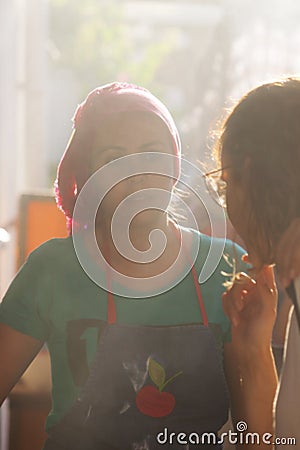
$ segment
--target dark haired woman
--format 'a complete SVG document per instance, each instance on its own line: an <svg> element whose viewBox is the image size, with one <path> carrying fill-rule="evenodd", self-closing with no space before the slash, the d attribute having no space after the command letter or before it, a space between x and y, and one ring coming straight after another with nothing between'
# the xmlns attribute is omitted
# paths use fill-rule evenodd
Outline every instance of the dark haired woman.
<svg viewBox="0 0 300 450"><path fill-rule="evenodd" d="M271 271L270 265L276 264L282 281L286 287L294 280L292 297L294 302L294 307L291 316L285 355L285 363L277 400L276 426L278 438L283 437L296 438L299 446L300 438L300 423L299 419L300 401L300 342L299 323L300 280L299 247L295 244L299 243L300 191L300 79L287 78L275 82L262 85L248 92L236 105L223 124L216 150L220 169L219 178L215 183L226 197L227 211L233 225L245 242L249 261L254 265L250 276L256 279L249 290L249 277L241 275L235 284L223 297L225 310L233 323L232 335L241 328L245 329L244 341L240 343L246 353L249 347L263 341L269 349L275 312L274 289L267 284L266 271ZM254 377L261 373L261 379L257 379L257 385L262 395L256 407L270 403L274 389L275 368L263 358L253 361L253 367L243 367L243 352L237 357L243 369L252 371Z"/></svg>

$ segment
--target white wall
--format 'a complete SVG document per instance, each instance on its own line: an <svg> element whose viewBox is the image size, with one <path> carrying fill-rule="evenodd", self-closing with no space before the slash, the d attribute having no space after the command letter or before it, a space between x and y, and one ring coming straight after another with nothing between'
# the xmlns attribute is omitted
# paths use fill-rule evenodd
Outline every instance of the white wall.
<svg viewBox="0 0 300 450"><path fill-rule="evenodd" d="M4 294L15 272L16 250L16 222L18 211L18 202L19 194L27 190L46 187L45 143L44 94L46 86L45 42L46 28L46 2L42 0L12 0L10 1L0 1L0 59L1 63L0 78L0 227L6 228L11 234L11 239L9 243L0 247L0 298ZM6 450L7 446L8 428L7 405L0 409L0 450Z"/></svg>

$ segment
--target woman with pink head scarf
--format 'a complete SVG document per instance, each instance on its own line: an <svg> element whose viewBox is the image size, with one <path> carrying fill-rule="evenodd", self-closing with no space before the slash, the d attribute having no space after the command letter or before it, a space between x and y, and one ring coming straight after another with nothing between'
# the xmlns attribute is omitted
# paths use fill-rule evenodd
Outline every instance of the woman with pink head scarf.
<svg viewBox="0 0 300 450"><path fill-rule="evenodd" d="M180 138L172 116L162 102L144 88L126 83L112 83L93 90L75 112L73 133L58 168L55 190L57 203L66 216L70 237L63 239L53 239L43 244L31 254L8 289L0 308L0 356L4 369L1 374L0 397L4 398L20 375L46 341L51 356L53 408L47 420L48 439L44 450L96 450L125 449L188 448L195 443L206 449L221 449L222 441L216 435L228 418L229 397L222 363L229 364L230 324L223 311L221 297L224 290L224 272L228 272L228 259L232 253L231 243L205 236L197 231L179 226L169 211L169 204L180 175L181 163ZM227 254L227 259L221 258L214 273L200 287L199 276L213 242ZM236 246L236 254L239 258L244 251Z"/></svg>

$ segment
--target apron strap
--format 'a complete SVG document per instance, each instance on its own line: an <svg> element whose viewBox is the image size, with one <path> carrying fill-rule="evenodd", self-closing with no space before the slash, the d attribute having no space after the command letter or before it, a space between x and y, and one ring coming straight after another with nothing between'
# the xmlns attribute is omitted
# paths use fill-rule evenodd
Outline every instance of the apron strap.
<svg viewBox="0 0 300 450"><path fill-rule="evenodd" d="M106 270L107 292L107 320L108 324L112 324L116 323L116 309L113 295L112 290L112 285L111 272L107 266L106 264ZM109 248L107 241L104 248L105 250L105 254L107 261L108 264L110 264L109 249Z"/></svg>
<svg viewBox="0 0 300 450"><path fill-rule="evenodd" d="M191 260L190 256L184 247L183 246L183 250L185 254L186 258L190 264L195 288L196 290L198 301L204 326L208 326L208 319L203 300L202 293L200 288L200 284L198 280L198 276L194 265ZM180 244L181 246L181 237L180 233L178 229L172 221L173 226L175 230L175 233Z"/></svg>
<svg viewBox="0 0 300 450"><path fill-rule="evenodd" d="M198 278L194 264L192 264L192 268L191 269L194 281L194 284L195 286L198 299L198 303L200 308L201 313L204 326L208 326L208 319L204 304L202 294L199 283Z"/></svg>
<svg viewBox="0 0 300 450"><path fill-rule="evenodd" d="M184 248L185 255L187 259L191 266L191 270L195 287L201 314L204 326L208 326L208 319L204 304L197 273L194 265L191 261L190 256ZM107 295L107 309L108 307L107 316L107 320L108 324L116 324L116 310L112 288L111 272L107 267L106 271L107 287L108 294ZM178 229L173 222L172 222L176 235L181 246L181 238L180 233ZM107 242L105 246L105 251L107 258L108 263L110 262L109 255L109 248Z"/></svg>
<svg viewBox="0 0 300 450"><path fill-rule="evenodd" d="M108 292L108 309L107 320L108 324L112 324L116 323L116 310L113 295L110 289Z"/></svg>

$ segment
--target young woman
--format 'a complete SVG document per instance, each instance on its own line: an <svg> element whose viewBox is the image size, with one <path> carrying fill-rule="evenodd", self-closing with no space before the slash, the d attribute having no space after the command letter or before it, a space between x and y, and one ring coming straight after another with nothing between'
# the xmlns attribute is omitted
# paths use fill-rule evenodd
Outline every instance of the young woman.
<svg viewBox="0 0 300 450"><path fill-rule="evenodd" d="M236 419L249 421L250 427L258 421L237 400L240 390L240 377L234 361L234 339L230 342L230 323L223 312L221 299L226 279L221 273L230 271L227 260L233 257L232 244L226 241L224 251L228 258L221 258L215 271L201 287L198 279L212 243L221 248L224 242L178 226L168 213L168 205L180 171L180 141L174 121L165 106L148 91L140 87L124 83L114 83L95 89L77 109L74 119L74 131L58 169L56 192L58 204L65 214L73 233L69 238L49 240L33 252L8 289L0 308L0 351L1 367L0 396L3 400L45 341L48 346L52 362L53 407L47 422L50 437L46 444L46 449L152 449L160 447L187 448L190 444L201 443L202 433L210 433L204 438L202 448L222 448L215 435L228 418L228 393L223 370L224 363L233 400L232 407ZM263 432L271 430L272 424L262 423ZM235 253L239 259L244 251L237 247ZM246 353L252 362L252 347ZM270 282L273 287L272 274L266 274ZM258 346L253 350L259 354L262 348ZM259 400L259 393L251 393Z"/></svg>
<svg viewBox="0 0 300 450"><path fill-rule="evenodd" d="M243 277L224 296L224 307L233 324L232 334L246 325L247 332L240 342L240 346L251 345L261 341L270 344L272 325L274 318L274 302L271 292L262 289L266 267L273 264L277 264L280 277L286 288L294 279L295 292L292 297L295 305L291 318L285 354L285 363L278 394L276 412L277 448L286 448L286 442L280 438L294 438L300 443L299 424L300 392L299 388L300 374L300 337L297 316L299 312L300 290L300 269L298 248L300 207L299 197L300 187L299 169L300 165L300 129L299 125L300 109L300 79L288 78L283 80L262 85L247 93L236 105L223 124L217 147L217 155L220 167L218 184L226 198L228 215L237 231L246 243L248 258L254 266L255 287L247 293L248 277ZM264 359L253 361L253 367L244 367L244 370L253 372L255 378L260 372L263 376L257 382L258 387L262 386L260 402L270 402L272 397L270 387L274 382L275 375L274 368ZM243 367L243 354L238 360ZM254 370L257 364L261 365L259 371Z"/></svg>

